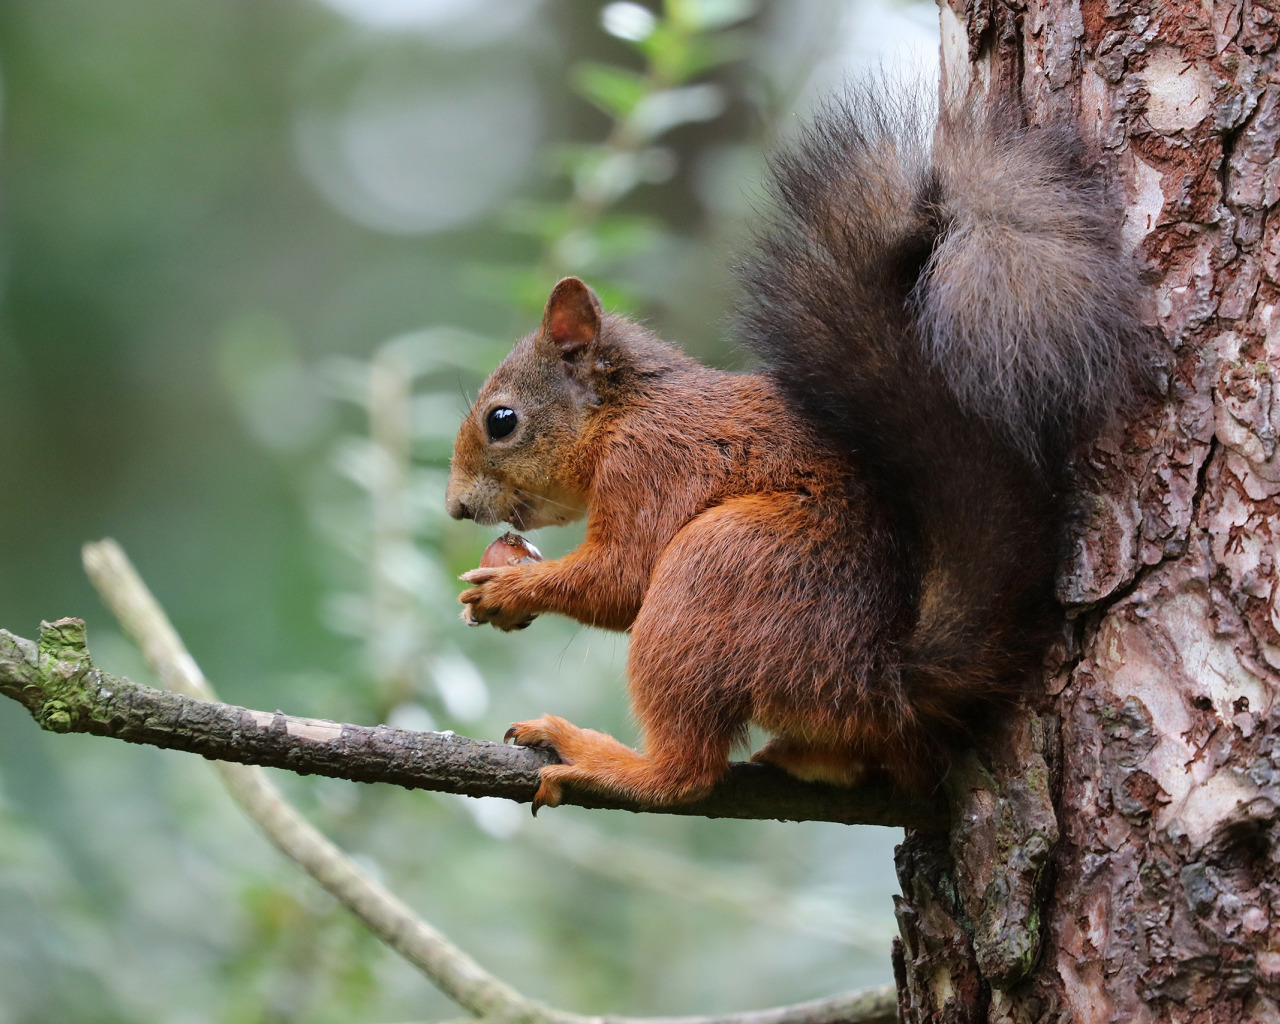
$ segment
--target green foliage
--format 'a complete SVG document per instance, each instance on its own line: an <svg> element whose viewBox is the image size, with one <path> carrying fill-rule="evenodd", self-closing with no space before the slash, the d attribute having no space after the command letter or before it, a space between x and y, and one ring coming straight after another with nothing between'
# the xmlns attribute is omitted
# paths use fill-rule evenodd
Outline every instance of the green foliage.
<svg viewBox="0 0 1280 1024"><path fill-rule="evenodd" d="M644 75L630 70L592 62L581 62L571 69L571 79L577 91L607 114L620 122L631 116L640 103L650 91L650 86Z"/></svg>
<svg viewBox="0 0 1280 1024"><path fill-rule="evenodd" d="M471 278L479 287L492 289L519 307L535 313L546 299L546 282L571 273L586 277L615 308L634 311L641 305L627 281L636 260L658 253L673 231L659 220L615 209L640 185L664 183L675 174L677 157L658 140L681 126L716 119L727 104L723 85L691 82L741 58L746 51L745 37L724 31L757 13L757 3L742 0L669 0L657 16L631 3L610 4L604 11L603 26L628 42L641 63L639 68L585 60L571 65L568 78L575 91L612 121L601 141L571 143L550 148L548 170L568 180L569 195L559 203L514 203L502 221L512 230L535 238L542 246L542 258L534 268L479 268Z"/></svg>

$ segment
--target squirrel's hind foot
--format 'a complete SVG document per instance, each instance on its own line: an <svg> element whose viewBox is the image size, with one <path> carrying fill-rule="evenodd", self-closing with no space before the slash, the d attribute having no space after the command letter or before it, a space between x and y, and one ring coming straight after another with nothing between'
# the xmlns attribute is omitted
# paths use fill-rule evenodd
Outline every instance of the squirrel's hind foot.
<svg viewBox="0 0 1280 1024"><path fill-rule="evenodd" d="M684 750L673 751L667 756L646 757L607 734L579 727L558 716L545 715L538 719L514 723L503 738L519 745L553 749L561 760L560 764L548 765L540 770L540 785L533 801L534 814L541 806L556 806L562 801L562 787L622 795L650 805L660 805L687 802L705 795L727 767L727 756L719 765L694 757Z"/></svg>

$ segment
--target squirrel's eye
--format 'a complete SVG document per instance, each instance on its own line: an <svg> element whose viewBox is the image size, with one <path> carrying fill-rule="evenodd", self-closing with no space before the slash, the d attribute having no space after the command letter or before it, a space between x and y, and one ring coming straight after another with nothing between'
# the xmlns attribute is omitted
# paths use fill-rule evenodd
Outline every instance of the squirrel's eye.
<svg viewBox="0 0 1280 1024"><path fill-rule="evenodd" d="M515 411L507 407L496 407L487 414L486 425L490 439L497 440L510 435L514 430L517 424L517 415Z"/></svg>

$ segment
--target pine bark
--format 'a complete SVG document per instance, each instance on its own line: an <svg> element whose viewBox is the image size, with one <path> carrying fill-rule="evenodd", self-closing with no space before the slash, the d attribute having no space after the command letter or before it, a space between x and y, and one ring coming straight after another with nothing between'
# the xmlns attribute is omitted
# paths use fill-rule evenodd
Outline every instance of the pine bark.
<svg viewBox="0 0 1280 1024"><path fill-rule="evenodd" d="M1164 393L1094 446L1079 465L1087 512L1058 590L1070 620L1041 692L1009 729L998 757L961 765L950 782L956 826L948 838L910 834L899 853L901 942L894 948L902 1017L907 1022L1280 1022L1280 591L1278 573L1280 374L1280 84L1276 60L1280 13L1276 3L1169 0L943 0L943 90L1020 96L1030 121L1073 119L1124 203L1123 242L1146 271L1142 313L1158 336Z"/></svg>

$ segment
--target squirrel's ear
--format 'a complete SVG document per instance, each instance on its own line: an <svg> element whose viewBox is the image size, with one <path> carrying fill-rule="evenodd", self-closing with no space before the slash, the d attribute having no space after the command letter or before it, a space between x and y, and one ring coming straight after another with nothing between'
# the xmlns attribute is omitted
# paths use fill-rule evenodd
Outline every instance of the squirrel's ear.
<svg viewBox="0 0 1280 1024"><path fill-rule="evenodd" d="M570 357L590 344L597 336L600 329L602 313L598 299L588 286L576 277L567 277L558 282L552 291L547 303L540 333L560 352L562 357Z"/></svg>

